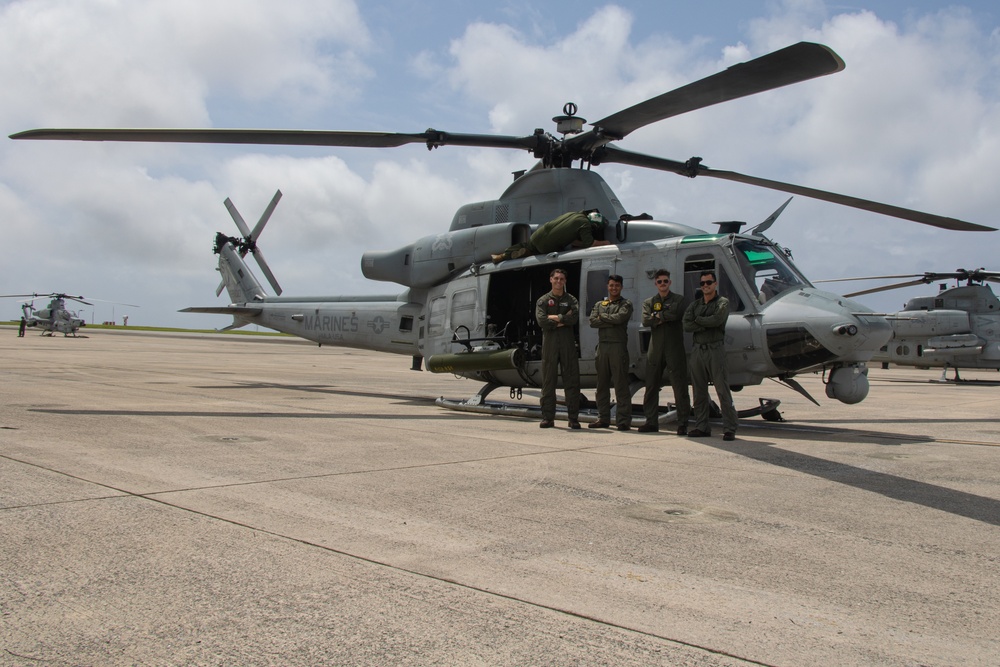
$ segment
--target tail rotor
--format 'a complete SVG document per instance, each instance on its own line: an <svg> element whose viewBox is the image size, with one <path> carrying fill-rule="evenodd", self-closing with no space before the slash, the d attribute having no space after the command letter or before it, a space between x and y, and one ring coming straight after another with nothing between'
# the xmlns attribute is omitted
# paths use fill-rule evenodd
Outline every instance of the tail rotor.
<svg viewBox="0 0 1000 667"><path fill-rule="evenodd" d="M282 195L278 189L253 229L251 230L231 200L227 198L224 203L226 207L237 226L242 237L241 239L229 239L237 249L241 258L245 257L247 253L252 253L262 272L277 295L281 294L282 290L257 244L258 239L276 207ZM225 288L224 279L218 287L216 293L218 297Z"/></svg>

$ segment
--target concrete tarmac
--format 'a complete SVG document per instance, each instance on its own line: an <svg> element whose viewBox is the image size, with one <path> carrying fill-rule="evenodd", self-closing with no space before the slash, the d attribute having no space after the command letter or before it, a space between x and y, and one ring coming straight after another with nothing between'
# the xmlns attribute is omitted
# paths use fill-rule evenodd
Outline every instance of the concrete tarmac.
<svg viewBox="0 0 1000 667"><path fill-rule="evenodd" d="M211 335L163 335L92 331L75 340L0 329L0 665L874 665L1000 665L1000 386L930 383L941 371L871 369L871 395L853 407L826 398L819 374L798 377L822 407L773 382L734 394L741 409L762 396L780 398L784 423L742 419L736 442L722 442L720 428L708 439L600 430L539 429L533 420L451 412L433 405L436 397L465 398L480 387L471 381L409 370L409 358L315 346L297 340ZM1000 373L963 373L963 377L1000 380Z"/></svg>

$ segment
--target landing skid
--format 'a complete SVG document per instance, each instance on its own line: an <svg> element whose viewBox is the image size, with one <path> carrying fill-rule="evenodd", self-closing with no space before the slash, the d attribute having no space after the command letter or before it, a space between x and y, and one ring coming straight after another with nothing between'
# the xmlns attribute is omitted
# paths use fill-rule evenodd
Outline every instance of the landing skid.
<svg viewBox="0 0 1000 667"><path fill-rule="evenodd" d="M947 373L950 367L946 365L942 370L941 376L939 380L931 380L931 382L946 383L958 383L963 381L960 377L959 373L959 369L956 367L953 368L954 372L954 380L947 380Z"/></svg>
<svg viewBox="0 0 1000 667"><path fill-rule="evenodd" d="M1000 382L996 380L974 379L965 379L960 377L959 368L946 366L942 371L941 378L928 380L929 383L952 384L979 385L980 386L997 386ZM954 378L948 379L947 374L949 369L954 370Z"/></svg>
<svg viewBox="0 0 1000 667"><path fill-rule="evenodd" d="M439 407L465 412L537 419L541 418L540 406L534 405L515 404L499 401L487 401L488 395L503 385L488 382L475 394L464 400L456 400L439 397L435 402ZM777 409L780 404L780 399L760 398L757 407L737 411L739 419L760 416L767 421L785 421ZM588 423L597 421L598 417L592 402L588 401L581 396L579 421ZM658 421L661 425L676 421L677 413L672 404L669 410L661 414ZM633 405L633 426L644 421L641 405ZM564 421L568 419L566 408L561 404L557 406L556 418ZM711 413L714 418L722 415L714 401L711 406ZM520 398L520 390L511 388L511 399ZM615 422L615 407L612 406L612 422Z"/></svg>
<svg viewBox="0 0 1000 667"><path fill-rule="evenodd" d="M780 399L759 398L759 405L755 408L746 409L737 411L738 418L748 418L760 415L764 420L778 422L785 421L777 409L780 404ZM713 402L713 409L715 407Z"/></svg>
<svg viewBox="0 0 1000 667"><path fill-rule="evenodd" d="M494 383L487 383L475 394L464 400L459 401L440 397L435 401L436 405L452 410L482 414L540 419L541 413L539 406L508 403L497 401L486 401L487 396L502 385ZM585 422L596 421L597 417L593 415L581 405L580 416L580 421ZM564 405L558 405L556 418L562 420L568 420L567 412ZM511 388L511 401L520 397L520 389Z"/></svg>

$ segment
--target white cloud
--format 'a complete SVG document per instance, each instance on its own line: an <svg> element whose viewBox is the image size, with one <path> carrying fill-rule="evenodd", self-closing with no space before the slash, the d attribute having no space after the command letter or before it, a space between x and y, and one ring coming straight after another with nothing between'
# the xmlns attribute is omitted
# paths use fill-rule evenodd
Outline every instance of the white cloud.
<svg viewBox="0 0 1000 667"><path fill-rule="evenodd" d="M232 97L254 105L263 102L294 115L300 106L321 106L356 94L356 86L371 75L360 57L370 47L368 33L354 4L346 0L319 0L288 3L180 0L148 0L141 2L36 0L9 3L0 12L0 76L19 94L6 96L4 117L21 122L151 126L204 125L213 121L209 102L215 100L224 108Z"/></svg>

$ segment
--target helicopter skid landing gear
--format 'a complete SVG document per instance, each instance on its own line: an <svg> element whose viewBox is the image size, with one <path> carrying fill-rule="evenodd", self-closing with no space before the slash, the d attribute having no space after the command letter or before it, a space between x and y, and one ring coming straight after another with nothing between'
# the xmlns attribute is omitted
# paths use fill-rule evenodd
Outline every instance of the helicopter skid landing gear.
<svg viewBox="0 0 1000 667"><path fill-rule="evenodd" d="M958 367L953 367L955 372L953 380L948 380L947 375L949 368L953 368L947 364L943 367L940 379L932 382L945 383L958 383L963 381L960 377Z"/></svg>
<svg viewBox="0 0 1000 667"><path fill-rule="evenodd" d="M758 407L738 411L738 417L741 418L751 417L759 415L766 421L778 422L785 421L777 409L780 404L780 399L760 398Z"/></svg>
<svg viewBox="0 0 1000 667"><path fill-rule="evenodd" d="M533 419L540 419L541 415L540 407L537 403L530 405L507 403L499 401L487 401L486 397L494 390L503 386L495 383L487 383L475 394L464 400L458 401L441 397L434 402L437 406L457 411L518 417ZM561 420L569 420L564 400L560 399L556 411L556 419ZM581 422L593 421L597 417L592 417L582 414L587 404L586 400L581 394L580 417ZM521 388L511 388L511 400L518 400L522 398Z"/></svg>
<svg viewBox="0 0 1000 667"><path fill-rule="evenodd" d="M486 397L493 391L501 386L501 385L494 383L487 383L475 394L461 402L462 405L473 406L480 406L485 405ZM443 398L438 400L444 400Z"/></svg>
<svg viewBox="0 0 1000 667"><path fill-rule="evenodd" d="M779 399L763 398L759 398L759 405L753 408L749 408L737 411L737 417L741 419L760 416L766 421L781 422L785 420L777 409L781 402ZM713 418L721 417L721 412L716 403L712 400L710 413Z"/></svg>
<svg viewBox="0 0 1000 667"><path fill-rule="evenodd" d="M493 391L503 385L495 383L486 383L477 393L462 401L457 401L440 397L434 402L438 406L458 411L475 413L532 418L539 418L541 409L537 406L525 406L499 402L487 402L486 397ZM511 399L519 398L520 390L512 390Z"/></svg>

